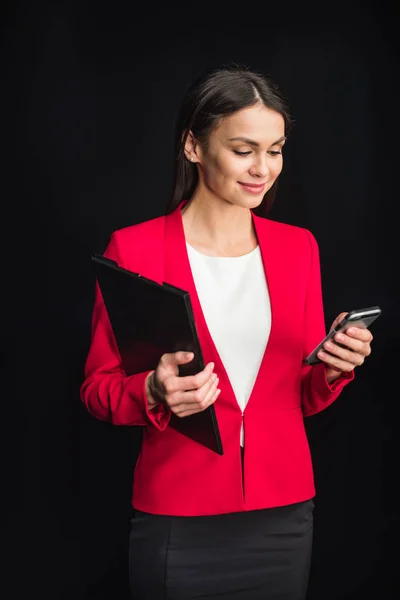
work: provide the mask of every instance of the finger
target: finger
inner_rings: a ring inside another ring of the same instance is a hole
[[[217,389],[218,389],[219,379],[216,374],[212,374],[208,381],[196,392],[194,392],[195,398],[200,409],[200,410],[204,410],[209,404],[214,396]]]
[[[344,346],[350,349],[355,352],[358,352],[362,354],[366,354],[369,343],[350,337],[343,333],[339,333],[334,336],[334,341],[338,342],[339,346]],[[329,346],[325,346],[328,348],[329,350]]]
[[[358,353],[347,350],[337,347],[338,348],[327,351],[322,351],[318,352],[318,356],[323,362],[339,371],[343,372],[347,372],[353,370],[355,366],[360,366],[364,361],[364,357]],[[333,354],[333,351],[342,353],[340,355],[336,354]]]
[[[351,328],[347,329],[346,334],[347,334],[353,338],[364,341],[365,342],[371,342],[373,338],[373,336],[371,332],[366,328],[354,327],[349,327]]]
[[[169,377],[164,381],[165,397],[165,401],[170,408],[172,410],[177,413],[182,410],[192,406],[200,405],[203,399],[213,385],[219,381],[216,375],[211,372],[210,375],[205,383],[202,387],[197,389],[187,390],[184,388],[181,380],[190,378]]]
[[[349,372],[356,368],[354,364],[343,360],[328,353],[324,351],[318,352],[318,357],[328,366],[334,369],[339,372]]]
[[[197,412],[206,408],[210,395],[214,394],[218,384],[219,380],[215,374],[212,374],[205,384],[200,389],[183,392],[174,395],[170,402],[173,410],[177,415],[188,410],[192,410]]]
[[[214,363],[209,363],[205,368],[205,369],[195,376],[191,376],[181,377],[177,375],[172,375],[168,376],[163,380],[162,385],[166,396],[171,396],[179,392],[181,393],[190,390],[197,390],[209,380],[213,373]],[[172,397],[168,402],[174,405],[177,403]],[[180,396],[178,396],[178,403],[180,400]]]
[[[353,350],[347,347],[343,347],[338,345],[333,342],[329,341],[324,344],[324,347],[328,353],[330,353],[342,360],[352,363],[355,365],[360,365],[364,360],[364,343],[357,341],[357,346],[361,344],[361,349],[358,348]],[[354,340],[350,341],[354,344]]]
[[[176,378],[180,381],[176,382],[177,389],[185,391],[190,390],[196,390],[202,387],[208,380],[212,375],[215,364],[213,362],[209,362],[204,369],[195,375]]]
[[[215,390],[219,382],[219,380],[216,374],[212,374],[206,382],[199,389],[186,391],[182,394],[180,394],[180,403],[184,404],[186,408],[190,408],[188,409],[199,407],[197,408],[204,411],[209,394]]]
[[[214,403],[220,394],[221,393],[221,389],[215,389],[215,387],[212,387],[214,388],[210,391],[210,395],[212,391],[212,395],[207,399],[207,403],[205,407],[201,409],[197,408],[193,408],[193,405],[182,408],[182,409],[177,416],[182,417],[182,418],[196,413],[201,412],[207,408]]]

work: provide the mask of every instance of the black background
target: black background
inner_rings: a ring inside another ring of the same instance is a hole
[[[285,165],[272,218],[310,228],[319,241],[327,328],[339,312],[379,304],[384,312],[373,326],[373,353],[331,408],[307,420],[317,485],[314,552],[308,600],[350,600],[367,597],[390,599],[398,597],[397,415],[398,389],[398,226],[395,218],[398,168],[398,9],[386,2],[378,5],[332,4],[319,7],[283,4],[163,4],[63,2],[18,2],[9,5],[2,21],[3,126],[2,221],[3,262],[2,367],[6,472],[10,477],[3,497],[12,499],[4,518],[11,531],[9,551],[12,583],[8,597],[21,598],[23,589],[42,598],[65,599],[128,600],[127,541],[133,464],[140,441],[139,430],[113,427],[91,417],[78,399],[89,338],[94,285],[90,254],[103,251],[112,230],[164,213],[171,183],[172,145],[177,108],[188,83],[204,69],[235,62],[271,75],[282,89],[296,123],[285,149]]]

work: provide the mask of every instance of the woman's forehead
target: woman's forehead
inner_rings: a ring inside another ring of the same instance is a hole
[[[243,109],[233,114],[222,119],[214,133],[220,138],[222,137],[227,141],[234,137],[243,137],[250,138],[261,143],[270,140],[274,141],[284,136],[285,130],[285,125],[283,116],[276,111],[268,108],[261,104]]]

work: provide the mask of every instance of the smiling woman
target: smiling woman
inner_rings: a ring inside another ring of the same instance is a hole
[[[190,163],[202,165],[198,158],[191,153],[191,149],[206,149],[215,140],[214,152],[224,149],[240,157],[262,158],[267,152],[270,157],[282,157],[282,147],[292,127],[292,120],[288,109],[276,85],[266,77],[246,69],[234,68],[218,69],[204,75],[194,82],[183,100],[176,132],[175,149],[176,158],[173,195],[167,211],[172,212],[182,201],[192,197],[202,172],[192,168]],[[253,167],[252,175],[248,170],[247,164],[237,168],[243,176],[243,183],[251,188],[259,187],[259,192],[264,194],[261,201],[257,201],[253,211],[261,216],[266,216],[272,206],[276,191],[276,178],[268,177],[263,173],[268,167],[262,163]],[[260,175],[256,173],[261,168]]]
[[[285,139],[285,121],[282,114],[257,101],[255,105],[245,108],[226,117],[208,134],[206,143],[200,141],[192,130],[187,134],[184,149],[185,157],[197,167],[197,183],[190,202],[183,211],[186,238],[189,244],[207,254],[224,255],[236,255],[247,250],[240,245],[240,240],[248,240],[251,246],[257,246],[255,234],[248,236],[250,209],[256,209],[263,201],[264,196],[272,189],[283,168],[282,149]],[[199,219],[206,219],[205,230],[201,231],[192,221],[196,213],[196,224]],[[215,218],[215,214],[224,214],[225,234],[221,229],[221,220]],[[218,232],[212,227],[211,222],[218,223]],[[247,223],[242,210],[237,209],[245,209],[247,214]]]
[[[305,600],[312,549],[314,476],[303,418],[328,408],[354,376],[354,370],[370,352],[371,333],[355,327],[313,366],[304,365],[304,359],[326,334],[317,241],[309,230],[266,219],[274,200],[277,182],[283,167],[283,148],[292,122],[276,86],[266,78],[247,69],[234,67],[215,70],[193,83],[183,100],[176,135],[176,168],[171,199],[165,215],[113,232],[105,254],[125,268],[157,281],[163,271],[162,281],[188,291],[206,367],[194,376],[179,376],[179,366],[193,360],[193,355],[183,350],[162,355],[152,371],[125,375],[101,294],[97,288],[93,317],[93,333],[80,394],[91,414],[118,425],[143,426],[143,442],[134,475],[129,567],[132,596],[137,600],[190,600],[194,598],[241,600]],[[183,419],[214,404],[225,454],[221,456],[168,426],[172,414]]]
[[[248,208],[256,208],[260,203],[260,194],[265,194],[274,184],[282,169],[282,148],[285,138],[285,122],[281,114],[259,103],[223,119],[219,126],[210,132],[205,147],[196,139],[192,131],[187,136],[185,147],[185,156],[199,165],[198,174],[199,181],[193,197],[194,200],[206,194],[206,189],[224,202]]]

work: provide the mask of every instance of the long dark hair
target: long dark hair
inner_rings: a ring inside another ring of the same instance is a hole
[[[222,119],[240,110],[254,105],[261,102],[267,107],[281,114],[285,123],[285,134],[287,135],[292,125],[292,120],[284,100],[276,85],[266,76],[250,70],[246,67],[233,65],[209,71],[197,79],[188,89],[183,99],[177,121],[176,131],[174,172],[171,197],[167,209],[167,213],[173,212],[183,200],[190,200],[198,182],[197,167],[186,159],[184,151],[187,136],[191,130],[195,138],[206,144],[208,136],[213,129],[219,124]],[[265,195],[260,205],[254,209],[255,214],[266,217],[272,206],[276,195],[277,181]]]

